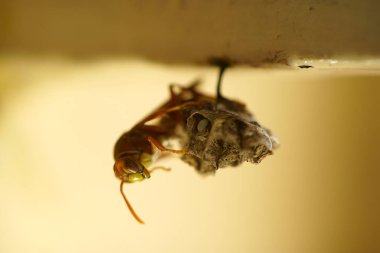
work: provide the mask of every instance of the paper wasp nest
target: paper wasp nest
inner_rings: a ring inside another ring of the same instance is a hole
[[[243,162],[259,163],[266,155],[272,154],[272,150],[278,146],[278,142],[268,129],[263,128],[255,119],[250,112],[246,110],[245,106],[237,102],[223,98],[217,105],[212,104],[204,109],[191,111],[187,121],[186,127],[187,139],[184,145],[192,153],[184,155],[182,159],[197,169],[201,174],[213,173],[219,168],[239,165]]]

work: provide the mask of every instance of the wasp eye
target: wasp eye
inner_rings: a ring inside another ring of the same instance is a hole
[[[207,119],[204,119],[200,120],[197,126],[197,131],[200,132],[204,132],[206,131],[209,124],[209,121]]]

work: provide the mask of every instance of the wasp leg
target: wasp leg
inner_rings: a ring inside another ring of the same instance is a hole
[[[187,107],[194,106],[198,106],[203,105],[208,103],[204,101],[192,101],[190,102],[186,102],[182,104],[168,108],[165,108],[159,109],[151,114],[145,118],[134,127],[134,128],[143,125],[148,122],[163,115],[167,113],[181,110]]]
[[[201,83],[200,79],[196,79],[187,86],[183,86],[179,84],[175,83],[169,85],[169,92],[171,96],[172,99],[178,97],[178,94],[181,92],[185,90],[194,93],[198,93],[196,90],[196,89],[200,84]],[[175,88],[177,88],[181,91],[177,94],[175,91]]]
[[[169,149],[161,145],[161,143],[157,140],[152,137],[153,136],[148,136],[147,139],[151,144],[151,145],[155,147],[162,152],[168,152],[176,154],[180,154],[182,155],[187,154],[191,151],[185,149],[181,150],[179,150]]]

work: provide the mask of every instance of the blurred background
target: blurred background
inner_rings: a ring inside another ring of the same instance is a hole
[[[380,252],[380,171],[380,121],[379,28],[378,2],[374,1],[252,1],[221,1],[217,3],[196,1],[110,1],[49,1],[1,0],[0,9],[0,252],[261,252],[265,253],[288,252],[345,252]],[[279,138],[281,147],[257,165],[246,163],[238,167],[219,170],[215,176],[202,177],[175,156],[161,160],[158,164],[172,168],[172,172],[156,172],[149,180],[124,187],[127,195],[146,225],[139,225],[128,211],[119,192],[119,180],[114,177],[112,150],[118,137],[168,98],[168,84],[173,82],[186,84],[197,78],[202,78],[201,90],[214,95],[218,69],[206,64],[211,57],[227,57],[238,64],[225,73],[223,88],[225,96],[244,102],[263,125],[271,129]],[[308,64],[314,68],[297,68]]]

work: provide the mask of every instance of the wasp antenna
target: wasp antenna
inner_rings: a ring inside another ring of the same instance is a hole
[[[144,220],[143,222],[134,210],[131,204],[130,204],[123,191],[123,186],[125,182],[123,181],[121,181],[120,187],[120,191],[124,199],[126,204],[127,204],[129,210],[134,217],[140,224],[144,224]]]

